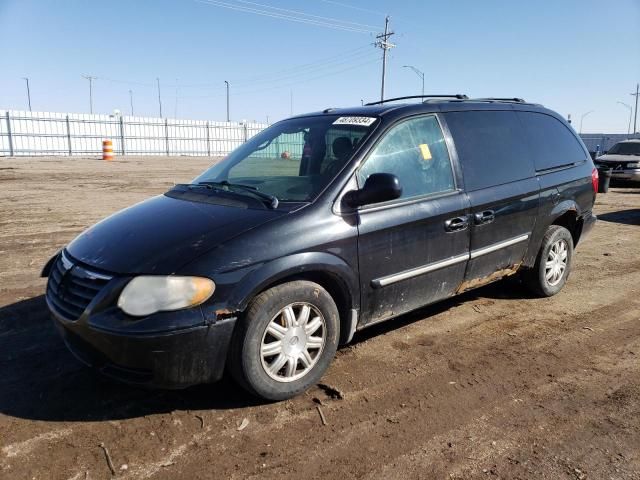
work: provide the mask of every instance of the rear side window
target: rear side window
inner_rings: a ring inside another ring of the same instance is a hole
[[[404,199],[448,191],[454,189],[454,182],[451,164],[443,134],[435,116],[431,115],[403,121],[390,129],[375,147],[358,172],[358,183],[362,187],[369,176],[374,173],[391,173],[398,177],[402,190],[401,198]]]
[[[519,180],[534,176],[535,172],[528,151],[528,145],[517,117],[513,111],[467,111],[463,112],[448,112],[445,117],[455,143],[462,167],[466,189],[472,191]]]
[[[568,165],[586,160],[586,155],[582,147],[572,132],[558,120],[549,115],[532,112],[518,112],[517,114],[521,121],[526,135],[528,139],[536,170],[542,171]]]

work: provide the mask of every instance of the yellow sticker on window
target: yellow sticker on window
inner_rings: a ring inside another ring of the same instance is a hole
[[[423,160],[427,161],[432,159],[432,156],[428,145],[426,144],[420,144],[419,147]]]

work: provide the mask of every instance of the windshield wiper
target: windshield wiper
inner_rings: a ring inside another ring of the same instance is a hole
[[[234,189],[238,189],[242,191],[253,195],[261,199],[266,201],[268,206],[272,209],[276,209],[279,204],[278,198],[276,196],[259,191],[256,187],[238,183],[232,183],[226,180],[217,182],[210,181],[200,182],[192,185],[200,185],[211,188],[217,187],[222,189],[231,191]]]

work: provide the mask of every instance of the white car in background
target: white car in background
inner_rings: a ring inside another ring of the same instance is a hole
[[[619,179],[640,181],[640,139],[629,139],[617,143],[606,153],[596,158],[595,162],[597,166],[604,166],[612,168],[612,179]]]

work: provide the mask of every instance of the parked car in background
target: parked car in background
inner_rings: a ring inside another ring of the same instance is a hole
[[[609,151],[595,159],[596,166],[608,167],[612,169],[611,175],[612,179],[640,181],[640,139],[629,139],[617,143],[611,147]]]
[[[49,277],[46,298],[53,319],[70,350],[83,361],[110,376],[133,383],[173,388],[219,380],[226,368],[249,393],[274,401],[300,394],[320,379],[332,360],[339,344],[349,343],[357,330],[517,273],[535,294],[548,297],[561,291],[570,274],[574,249],[597,221],[592,211],[597,191],[597,171],[582,141],[558,113],[519,99],[468,99],[464,94],[432,98],[420,95],[420,103],[400,104],[388,101],[355,108],[329,109],[280,121],[251,139],[192,181],[120,212],[87,229],[48,262],[42,274]]]

